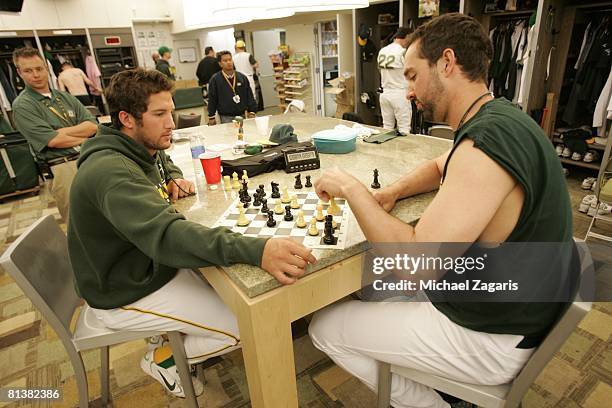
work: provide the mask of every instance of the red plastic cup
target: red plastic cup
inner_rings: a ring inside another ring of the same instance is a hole
[[[216,184],[220,183],[221,179],[221,157],[219,153],[206,152],[198,156],[202,165],[204,172],[205,177],[207,184]]]

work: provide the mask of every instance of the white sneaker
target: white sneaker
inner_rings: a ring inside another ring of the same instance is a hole
[[[166,346],[164,345],[170,344],[168,340],[162,336],[159,336],[155,335],[157,336],[152,336],[147,339],[147,351],[151,351],[159,347]]]
[[[568,158],[571,157],[572,153],[572,151],[567,147],[566,146],[563,150],[562,155],[564,158]]]
[[[581,188],[585,190],[590,190],[595,182],[597,178],[593,177],[588,177],[584,179],[581,185]]]
[[[558,156],[562,156],[564,148],[564,145],[562,144],[558,144],[555,149]]]
[[[583,161],[589,163],[598,160],[599,156],[599,155],[597,152],[593,151],[588,151],[585,155],[583,159]]]
[[[571,156],[571,160],[577,161],[581,161],[583,156],[581,154],[577,152],[573,152]]]
[[[582,200],[579,206],[578,211],[583,213],[587,213],[591,207],[592,203],[596,203],[597,200],[596,196],[591,194],[592,195],[586,195]]]
[[[597,212],[597,199],[595,198],[590,204],[590,205],[588,208],[587,215],[593,217]]]
[[[185,398],[185,394],[181,383],[177,367],[174,364],[166,368],[156,364],[153,358],[154,354],[154,349],[146,353],[140,363],[140,365],[144,372],[148,374],[158,381],[167,391],[180,398]],[[196,396],[203,394],[204,386],[198,378],[192,376],[193,385]],[[168,359],[167,361],[174,363],[173,359]]]
[[[597,212],[599,216],[600,215],[610,215],[612,212],[612,206],[605,203],[601,203]]]

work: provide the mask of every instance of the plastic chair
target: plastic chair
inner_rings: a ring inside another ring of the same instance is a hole
[[[97,106],[89,105],[85,106],[85,107],[93,116],[97,117],[102,116],[102,114],[98,108]]]
[[[0,264],[14,280],[55,331],[65,348],[73,366],[78,388],[80,408],[87,408],[89,404],[87,377],[81,353],[88,349],[101,348],[101,400],[105,406],[110,403],[109,376],[109,346],[157,335],[167,334],[168,336],[186,398],[187,406],[191,408],[198,408],[182,339],[182,334],[178,332],[140,331],[116,331],[104,327],[93,314],[92,310],[85,304],[81,309],[74,331],[70,328],[74,313],[82,303],[74,288],[73,273],[69,257],[66,237],[51,214],[39,219],[26,230],[5,252],[0,259]]]
[[[454,138],[454,133],[451,127],[446,125],[434,125],[429,128],[429,135],[431,136],[440,138],[453,140]]]
[[[591,302],[580,302],[578,296],[563,314],[559,320],[540,345],[531,356],[519,374],[511,383],[498,385],[478,385],[465,383],[409,368],[397,366],[382,362],[378,362],[378,408],[388,408],[390,404],[391,382],[392,373],[405,377],[411,380],[484,408],[511,408],[521,406],[521,401],[531,385],[591,308]],[[581,272],[584,276],[584,271],[592,265],[592,260],[578,244],[578,249],[580,256]],[[587,286],[582,275],[578,295]]]
[[[187,128],[196,126],[200,126],[201,120],[201,115],[199,114],[179,114],[178,116],[177,125],[177,129]]]

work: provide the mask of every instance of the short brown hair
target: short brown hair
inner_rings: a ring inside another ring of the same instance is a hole
[[[37,57],[44,61],[39,52],[37,49],[30,47],[21,47],[23,48],[18,48],[14,50],[12,56],[13,62],[18,68],[18,62],[17,62],[19,58],[28,58]]]
[[[473,82],[481,81],[487,83],[489,65],[493,55],[493,46],[482,25],[475,18],[459,13],[448,13],[435,18],[418,28],[408,39],[408,46],[419,41],[418,47],[419,55],[428,61],[430,65],[435,64],[446,48],[453,49],[457,59],[457,63],[468,78]]]
[[[109,107],[112,122],[115,128],[122,129],[122,124],[119,118],[119,112],[124,111],[130,114],[140,123],[143,113],[147,111],[148,100],[151,95],[166,91],[173,92],[174,83],[159,71],[138,68],[117,73],[111,77],[109,86],[105,89],[105,94]]]

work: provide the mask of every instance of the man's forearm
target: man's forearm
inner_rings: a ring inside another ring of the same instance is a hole
[[[97,126],[91,122],[86,121],[74,126],[62,128],[58,130],[58,135],[73,137],[78,138],[88,138],[94,135],[97,130]]]
[[[53,148],[68,148],[80,145],[86,140],[86,138],[69,136],[65,134],[58,133],[55,137],[48,142],[48,147]]]
[[[404,176],[387,188],[391,189],[397,194],[399,199],[406,198],[417,194],[424,193],[436,190],[439,186],[441,178],[440,172],[435,160],[430,160],[417,167],[415,170]]]

